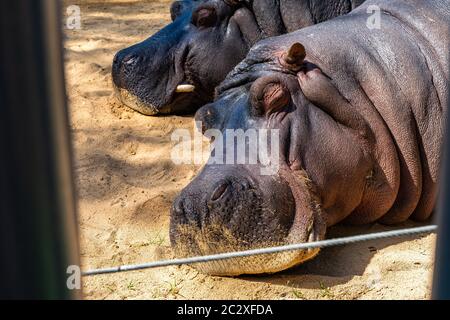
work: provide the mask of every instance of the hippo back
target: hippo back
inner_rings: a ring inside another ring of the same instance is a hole
[[[437,194],[437,188],[448,101],[450,0],[412,0],[380,1],[370,0],[349,15],[299,32],[295,40],[305,41],[310,60],[319,66],[327,74],[344,97],[371,123],[374,118],[374,110],[380,115],[380,126],[386,127],[393,140],[393,152],[389,153],[387,144],[380,139],[378,146],[379,161],[386,176],[391,176],[392,193],[397,192],[396,200],[388,212],[381,218],[384,223],[397,223],[410,217],[422,220],[428,217],[432,212]],[[370,16],[367,12],[375,12],[379,10],[379,28],[367,27]],[[399,175],[392,172],[393,162],[399,162]],[[352,217],[362,218],[360,210],[356,210]],[[336,30],[337,35],[329,30]]]
[[[387,213],[381,218],[384,223],[396,223],[411,217],[420,220],[427,218],[432,212],[437,194],[437,188],[448,101],[450,0],[369,0],[350,14],[285,35],[261,41],[250,52],[246,59],[232,71],[217,92],[250,80],[249,75],[256,77],[269,70],[285,72],[275,59],[268,60],[268,54],[284,52],[295,42],[301,42],[306,49],[306,60],[321,69],[331,80],[340,93],[369,124],[377,137],[375,156],[380,166],[379,175],[389,186],[380,197],[394,199],[394,203],[385,200]],[[362,211],[368,211],[364,204],[349,218],[358,217],[357,223],[367,222]]]

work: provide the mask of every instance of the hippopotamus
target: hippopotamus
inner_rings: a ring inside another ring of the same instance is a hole
[[[213,101],[215,88],[238,63],[243,60],[251,47],[260,39],[278,35],[321,22],[349,12],[365,0],[186,0],[174,2],[171,7],[172,22],[153,36],[142,42],[120,51],[114,57],[112,69],[113,82],[117,96],[122,103],[143,114],[148,115],[179,113],[191,113],[206,103]]]
[[[202,107],[195,115],[202,131],[218,130],[226,141],[235,130],[279,130],[279,169],[268,175],[261,173],[262,162],[228,163],[208,162],[199,173],[174,201],[171,212],[170,239],[175,252],[180,257],[210,254],[324,240],[328,228],[339,223],[354,224],[380,223],[393,226],[406,220],[426,221],[432,214],[436,201],[449,91],[449,46],[450,0],[369,0],[350,14],[288,34],[263,40],[253,47],[246,58],[231,72],[217,89],[215,101]],[[273,273],[295,266],[318,255],[318,248],[195,264],[196,268],[208,274],[230,276],[245,274]],[[367,28],[369,8],[377,8],[380,20],[379,28]],[[233,147],[223,147],[224,154],[234,152]]]

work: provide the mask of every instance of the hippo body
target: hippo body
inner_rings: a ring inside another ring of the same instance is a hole
[[[148,39],[142,42],[120,51],[115,56],[112,69],[112,75],[118,98],[125,104],[141,113],[148,115],[176,113],[188,113],[213,100],[215,88],[236,65],[244,59],[250,48],[260,39],[283,34],[345,14],[360,4],[365,0],[197,0],[174,1],[171,10],[173,22]]]
[[[273,176],[262,176],[257,165],[229,165],[207,164],[175,201],[171,217],[171,239],[174,249],[180,256],[201,255],[325,239],[326,228],[339,223],[366,224],[378,221],[385,224],[399,223],[411,218],[422,222],[430,217],[436,202],[449,92],[449,46],[450,0],[369,0],[348,15],[285,35],[264,40],[253,47],[245,60],[238,65],[218,88],[216,101],[199,109],[195,119],[203,122],[203,130],[214,128],[221,130],[226,138],[226,129],[278,129],[280,133],[280,168]],[[319,250],[309,250],[239,259],[214,263],[199,264],[198,268],[206,273],[224,275],[267,273],[280,271],[312,258]],[[367,28],[368,10],[374,6],[380,9],[380,29]]]

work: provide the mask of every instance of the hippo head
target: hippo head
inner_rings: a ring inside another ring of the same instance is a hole
[[[119,51],[113,59],[112,76],[118,98],[126,105],[146,115],[192,112],[195,108],[213,100],[214,89],[225,77],[227,73],[243,59],[251,46],[261,36],[251,11],[240,5],[238,0],[185,0],[174,2],[171,7],[171,14],[173,22],[148,39],[140,43]]]
[[[278,148],[277,157],[278,163],[275,170],[269,175],[262,170],[267,162],[251,162],[249,158],[251,153],[246,151],[243,157],[248,160],[234,163],[226,161],[221,164],[209,162],[192,182],[185,188],[174,202],[171,214],[170,238],[172,246],[178,256],[204,255],[320,240],[324,238],[326,226],[336,222],[333,213],[351,212],[360,202],[369,165],[360,146],[359,137],[353,130],[344,128],[331,117],[306,98],[301,89],[299,73],[304,75],[315,67],[302,64],[306,54],[302,45],[296,44],[281,51],[258,44],[249,55],[227,78],[217,91],[218,96],[215,102],[198,109],[195,119],[203,124],[201,128],[206,134],[212,127],[222,132],[224,142],[234,138],[235,129],[242,129],[246,133],[250,129],[276,131],[277,135],[265,135],[278,138],[278,144],[267,143]],[[217,275],[229,275],[271,273],[289,268],[313,257],[318,253],[318,249],[309,249],[196,264],[196,268],[205,273]],[[229,152],[237,152],[234,145],[214,141],[215,147],[210,157],[216,156],[217,145],[223,145],[224,159]]]

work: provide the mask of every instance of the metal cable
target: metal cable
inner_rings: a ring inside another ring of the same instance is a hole
[[[112,273],[162,267],[190,264],[229,259],[246,257],[254,255],[271,254],[280,252],[309,249],[314,248],[321,248],[348,244],[353,243],[386,238],[397,237],[425,233],[429,233],[437,230],[437,225],[430,225],[428,226],[402,229],[398,230],[380,232],[363,235],[359,235],[332,239],[314,242],[293,244],[267,248],[262,248],[242,251],[223,253],[211,255],[191,257],[178,259],[164,260],[139,264],[134,264],[105,268],[89,270],[81,273],[82,275],[87,276]]]

